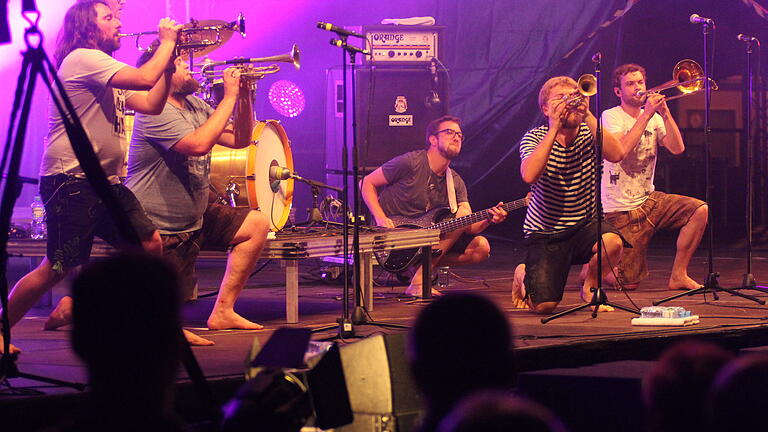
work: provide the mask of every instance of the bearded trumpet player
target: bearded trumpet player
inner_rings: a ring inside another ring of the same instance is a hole
[[[193,94],[200,86],[192,77],[187,64],[181,59],[177,59],[171,82],[171,93],[161,115],[137,115],[130,149],[127,185],[136,195],[160,232],[165,256],[175,263],[182,278],[183,292],[190,293],[194,286],[194,265],[199,250],[230,250],[225,273],[213,310],[207,321],[208,329],[261,329],[260,325],[241,316],[234,311],[234,305],[264,246],[269,228],[266,217],[256,210],[209,204],[209,191],[210,151],[216,143],[231,148],[246,148],[250,142],[250,131],[254,123],[252,112],[250,91],[246,83],[241,80],[241,68],[229,68],[224,71],[224,96],[215,110]],[[236,112],[234,125],[228,123],[232,112]],[[140,63],[146,60],[146,54],[139,59]]]

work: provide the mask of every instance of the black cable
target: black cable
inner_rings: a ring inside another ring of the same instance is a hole
[[[606,253],[606,260],[608,264],[614,279],[616,283],[620,289],[616,290],[623,293],[627,299],[633,306],[636,310],[642,310],[633,300],[629,295],[623,284],[618,277],[615,271],[615,267],[610,260],[610,256]],[[605,250],[605,244],[601,234],[601,240],[602,246]],[[602,278],[601,274],[597,276]],[[622,242],[625,240],[621,237]]]

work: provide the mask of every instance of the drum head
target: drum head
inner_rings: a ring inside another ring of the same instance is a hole
[[[276,120],[268,120],[257,124],[253,131],[252,138],[252,144],[248,149],[246,185],[249,207],[259,209],[269,219],[271,230],[276,231],[283,228],[288,219],[292,202],[294,179],[270,182],[269,171],[272,166],[283,167],[293,171],[294,167],[290,147],[290,143],[282,126]]]

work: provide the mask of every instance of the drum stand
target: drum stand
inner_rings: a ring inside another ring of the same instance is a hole
[[[312,208],[308,209],[308,220],[294,224],[294,226],[298,226],[311,227],[316,225],[337,226],[342,226],[343,223],[324,219],[319,207],[318,200],[321,188],[342,193],[344,189],[328,185],[324,183],[304,178],[294,174],[290,176],[295,180],[305,183],[311,186],[312,200]]]

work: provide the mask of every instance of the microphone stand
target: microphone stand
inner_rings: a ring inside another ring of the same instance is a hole
[[[760,47],[759,39],[751,38],[746,41],[746,75],[747,77],[745,103],[745,118],[744,127],[746,138],[747,153],[746,180],[747,187],[746,200],[746,239],[747,243],[746,266],[746,271],[743,277],[740,289],[749,289],[764,292],[768,292],[765,288],[757,286],[752,270],[753,236],[754,174],[754,138],[752,134],[752,117],[754,90],[754,76],[752,64],[752,60],[755,44]]]
[[[342,296],[342,314],[337,320],[337,324],[319,327],[312,330],[313,333],[325,331],[338,327],[338,333],[334,338],[346,339],[356,337],[349,310],[349,279],[350,269],[348,257],[349,253],[349,225],[348,221],[349,215],[348,187],[349,161],[347,120],[348,112],[347,50],[346,46],[349,35],[339,34],[339,38],[341,42],[342,55],[343,121],[342,168],[343,173],[341,197],[343,213],[342,232],[344,286]],[[357,255],[353,255],[355,267],[354,280],[355,285],[359,277]],[[354,67],[355,52],[350,50],[350,58]],[[353,247],[358,245],[353,239]],[[354,224],[355,228],[357,224],[356,218]]]
[[[740,297],[753,301],[764,306],[765,301],[751,295],[741,293],[733,289],[721,287],[717,279],[721,274],[714,271],[713,250],[714,245],[712,212],[710,209],[706,228],[708,272],[703,286],[693,289],[653,302],[654,306],[679,298],[692,295],[712,293],[715,300],[719,300],[718,292],[722,291]],[[711,131],[710,122],[711,100],[711,67],[708,60],[708,41],[709,35],[715,28],[714,24],[709,22],[701,22],[703,39],[703,61],[705,94],[704,127],[705,171],[705,201],[709,207],[711,191],[711,145],[710,141]],[[750,112],[745,114],[749,116]]]
[[[304,225],[310,227],[317,223],[335,226],[341,226],[346,224],[333,221],[325,220],[318,206],[318,200],[320,189],[325,189],[334,191],[338,193],[343,193],[343,189],[320,182],[302,177],[292,172],[288,178],[289,178],[302,182],[310,186],[313,199],[312,200],[312,207],[309,211],[309,217],[307,221],[295,224],[294,226],[300,226]]]
[[[349,264],[347,259],[349,250],[348,243],[348,223],[343,223],[342,230],[344,254],[344,284],[342,316],[338,319],[339,331],[337,337],[342,339],[346,338],[359,337],[355,334],[354,325],[374,325],[382,327],[399,328],[404,329],[409,327],[403,325],[377,322],[367,320],[362,298],[362,281],[360,277],[361,260],[360,255],[359,238],[361,218],[360,213],[361,201],[358,177],[359,173],[359,150],[357,144],[355,67],[356,54],[371,55],[356,47],[347,45],[348,35],[337,31],[340,41],[331,40],[331,44],[342,48],[343,98],[344,121],[342,158],[343,184],[342,192],[345,220],[348,214],[349,182],[349,174],[347,118],[348,114],[347,104],[348,94],[351,94],[352,151],[353,161],[353,184],[352,193],[354,198],[353,215],[353,240],[352,247],[354,276],[353,281],[353,287],[355,295],[355,307],[354,314],[350,318],[349,305]],[[348,93],[347,74],[347,57],[348,53],[351,70],[351,93]],[[319,332],[335,328],[336,324],[313,329],[312,332]]]
[[[592,289],[592,296],[590,301],[581,305],[577,306],[541,319],[541,323],[545,324],[555,319],[589,307],[593,307],[591,317],[596,319],[600,305],[609,306],[639,315],[639,311],[617,304],[609,302],[607,296],[602,288],[602,256],[603,252],[602,229],[603,217],[601,187],[603,160],[602,140],[602,114],[600,98],[601,68],[601,53],[599,52],[592,56],[596,81],[595,101],[596,105],[596,116],[595,159],[595,184],[596,240],[597,250],[596,254],[597,264],[597,278],[596,287]]]

